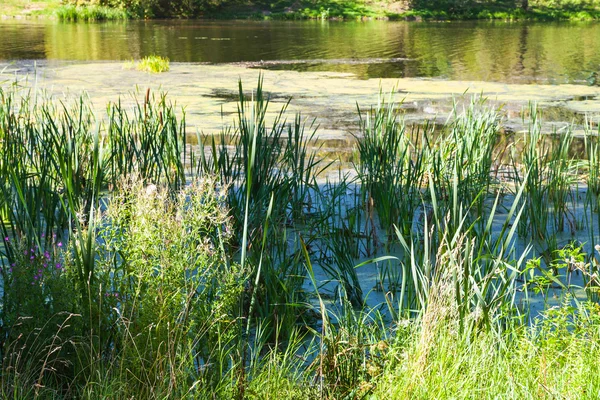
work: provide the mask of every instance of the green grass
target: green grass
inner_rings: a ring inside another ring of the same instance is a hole
[[[2,15],[16,16],[39,15],[54,16],[63,21],[87,21],[120,20],[130,18],[193,18],[198,17],[224,19],[275,19],[279,20],[316,19],[335,19],[352,20],[365,18],[403,20],[456,20],[473,19],[496,20],[596,20],[600,18],[600,10],[596,1],[589,2],[571,1],[550,2],[545,0],[530,1],[530,7],[525,11],[513,2],[507,1],[491,2],[487,3],[456,1],[413,2],[410,6],[403,5],[398,10],[398,4],[381,1],[370,2],[358,0],[347,1],[335,0],[300,1],[285,0],[267,3],[261,1],[241,4],[227,2],[216,4],[191,3],[181,4],[174,2],[158,5],[151,2],[121,2],[119,7],[107,7],[103,5],[65,5],[56,0],[4,0]]]
[[[69,22],[90,22],[116,20],[124,20],[128,19],[128,15],[126,11],[119,9],[102,6],[92,5],[82,6],[68,5],[64,5],[57,8],[54,13],[58,20]]]
[[[3,0],[1,9],[0,10],[0,15],[11,16],[15,17],[18,16],[49,16],[53,14],[54,10],[60,7],[62,3],[60,0]]]
[[[168,58],[155,55],[143,57],[137,64],[136,67],[137,70],[150,73],[160,73],[169,71],[170,67],[170,63]]]
[[[582,293],[597,302],[599,260],[593,245],[598,232],[588,225],[573,227],[584,234],[589,230],[592,244],[558,243],[557,234],[569,225],[570,206],[585,206],[588,220],[598,219],[596,186],[589,196],[571,196],[574,185],[597,176],[597,138],[588,131],[583,161],[568,153],[573,136],[567,134],[549,144],[543,140],[541,116],[533,106],[525,116],[531,127],[523,152],[517,152],[519,143],[501,144],[502,114],[478,98],[450,115],[447,123],[437,130],[407,127],[396,104],[386,100],[360,115],[357,127],[356,176],[340,171],[337,179],[323,179],[321,172],[331,167],[314,144],[318,131],[299,116],[286,119],[287,103],[271,118],[269,97],[261,81],[250,94],[240,83],[237,122],[197,149],[186,140],[185,116],[162,95],[135,93],[132,99],[108,104],[103,113],[94,113],[87,97],[61,99],[15,86],[0,89],[0,213],[3,242],[0,326],[3,335],[0,386],[3,397],[22,398],[280,398],[515,398],[598,397],[600,381],[593,370],[600,346],[598,303],[581,298]],[[539,290],[541,302],[555,294],[562,302],[537,316],[529,312],[528,301]],[[375,288],[366,286],[362,269],[372,265],[379,275]],[[584,275],[582,292],[569,283],[576,274]],[[374,291],[381,291],[381,305],[367,303]],[[503,181],[496,178],[496,167],[512,171]],[[551,248],[536,253],[540,234]]]
[[[435,326],[417,327],[405,338],[390,346],[387,362],[377,377],[374,398],[420,398],[424,399],[473,398],[547,399],[560,397],[572,399],[595,398],[600,394],[600,382],[594,378],[593,359],[598,356],[598,304],[588,304],[571,309],[567,306],[548,311],[535,325],[511,331],[510,335],[496,335],[483,332],[475,338],[466,340],[452,332],[453,320],[439,315]]]

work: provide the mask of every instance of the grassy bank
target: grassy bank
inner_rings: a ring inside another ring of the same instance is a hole
[[[303,19],[338,19],[345,20],[368,19],[401,20],[431,20],[435,21],[458,20],[531,20],[536,21],[569,20],[577,21],[596,20],[600,18],[600,4],[590,4],[586,3],[579,6],[571,4],[548,4],[544,1],[534,2],[526,9],[511,2],[455,2],[443,2],[439,4],[435,2],[416,2],[400,1],[393,2],[316,0],[303,2],[282,2],[263,5],[259,3],[247,5],[225,4],[219,9],[207,10],[206,16],[213,18],[233,19],[240,18],[288,20]]]
[[[88,22],[105,21],[126,20],[130,18],[128,14],[125,10],[110,7],[93,5],[89,6],[62,5],[52,13],[59,21],[75,22]]]
[[[0,10],[0,15],[14,17],[26,17],[31,16],[35,17],[42,16],[51,16],[55,10],[61,6],[61,0],[40,0],[36,1],[22,0],[4,0],[1,5]]]
[[[600,4],[596,0],[589,2],[550,2],[546,0],[529,1],[525,8],[521,2],[507,1],[492,2],[464,1],[394,1],[390,2],[354,0],[305,0],[299,1],[283,0],[267,3],[260,1],[253,2],[221,1],[214,2],[194,1],[184,3],[168,2],[161,4],[148,1],[136,2],[120,1],[68,4],[55,0],[7,0],[3,6],[1,13],[8,16],[52,16],[65,21],[87,21],[120,20],[130,18],[203,18],[226,19],[268,19],[287,20],[310,19],[340,19],[345,20],[368,19],[415,20],[471,20],[475,19],[492,20],[594,20],[600,19]]]
[[[535,106],[522,112],[530,130],[523,138],[502,139],[502,114],[479,99],[452,114],[444,126],[408,126],[396,105],[384,102],[361,113],[356,130],[355,175],[339,171],[334,179],[323,178],[336,161],[320,158],[313,127],[283,110],[267,123],[268,97],[260,84],[251,94],[240,86],[237,122],[214,137],[198,138],[199,149],[186,141],[185,115],[164,97],[147,91],[107,105],[104,114],[95,116],[86,97],[57,100],[46,94],[12,86],[0,90],[0,216],[2,220],[1,395],[13,398],[424,398],[504,397],[511,398],[599,397],[600,380],[594,370],[600,346],[598,233],[600,142],[591,124],[582,139],[583,151],[572,152],[573,133],[541,132],[541,115]],[[551,304],[538,314],[529,307],[535,301]],[[367,287],[366,267],[377,279]],[[379,303],[368,300],[380,293]]]

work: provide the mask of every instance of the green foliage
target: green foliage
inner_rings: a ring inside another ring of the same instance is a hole
[[[375,398],[468,398],[479,397],[483,392],[485,398],[551,398],[564,395],[568,398],[592,398],[598,395],[600,388],[598,380],[590,377],[594,374],[593,360],[599,355],[598,316],[598,304],[581,304],[574,307],[566,305],[549,310],[534,326],[514,330],[508,335],[499,336],[485,333],[474,339],[463,340],[452,331],[452,325],[442,325],[434,335],[424,336],[426,332],[417,330],[408,341],[408,345],[394,347],[390,350],[388,367],[378,382]]]
[[[378,210],[379,223],[390,235],[394,225],[400,227],[401,231],[406,234],[410,231],[414,214],[421,203],[422,195],[420,191],[425,174],[429,145],[427,137],[429,130],[426,126],[423,132],[408,132],[404,122],[400,120],[395,104],[388,104],[381,102],[376,109],[372,110],[364,117],[360,113],[360,132],[357,138],[357,150],[361,161],[355,167],[358,171],[365,197],[364,204]]]
[[[170,67],[168,58],[163,57],[155,55],[151,55],[143,58],[137,63],[136,69],[140,71],[152,73],[160,73],[169,71]]]
[[[4,397],[109,398],[347,398],[371,396],[409,398],[474,397],[490,386],[495,397],[536,393],[569,393],[570,387],[562,377],[571,376],[574,393],[598,393],[598,380],[591,378],[589,363],[598,355],[598,304],[579,302],[570,279],[582,273],[588,298],[597,301],[598,261],[587,246],[575,241],[559,246],[555,234],[568,225],[572,186],[578,169],[595,174],[595,138],[588,136],[588,160],[578,164],[570,155],[571,134],[545,145],[536,108],[530,110],[531,132],[522,155],[498,144],[501,118],[478,98],[459,112],[457,107],[443,128],[410,131],[390,100],[361,115],[357,145],[356,177],[340,172],[338,179],[321,179],[329,163],[316,155],[320,149],[299,115],[287,122],[284,111],[269,113],[269,98],[260,81],[251,96],[240,85],[237,123],[191,152],[185,137],[186,127],[164,95],[135,97],[131,111],[114,102],[97,118],[87,98],[62,102],[15,88],[0,91],[0,210],[4,240],[2,250],[2,393]],[[537,321],[528,308],[531,291],[546,292],[549,287],[564,294],[562,306],[547,309]],[[376,265],[382,303],[370,308],[362,267]],[[541,258],[529,258],[536,243],[526,231],[535,228],[549,239]],[[598,216],[594,189],[582,200],[591,217]],[[505,182],[494,179],[500,166],[510,171]],[[534,201],[553,205],[551,212]]]
[[[101,336],[108,340],[97,349],[99,358],[106,350],[121,363],[119,370],[110,369],[108,373],[130,382],[128,392],[137,395],[149,395],[161,379],[169,379],[173,395],[182,396],[188,389],[189,371],[198,368],[195,364],[212,365],[201,374],[194,374],[200,385],[214,385],[220,378],[216,372],[232,368],[223,357],[236,342],[240,302],[245,276],[239,265],[227,263],[222,244],[228,240],[223,233],[230,231],[228,215],[222,205],[222,196],[215,187],[214,181],[206,180],[192,184],[174,195],[165,190],[151,186],[145,187],[136,181],[123,187],[110,201],[98,240],[103,244],[98,247],[97,276],[102,310],[100,316],[107,321],[97,328]]]
[[[600,15],[600,3],[596,0],[589,1],[581,0],[511,0],[489,1],[467,0],[412,0],[410,14],[431,19],[492,19],[515,20],[550,20],[554,19],[583,20],[598,19]]]
[[[69,4],[58,7],[54,12],[57,18],[62,21],[75,22],[90,22],[112,20],[124,20],[128,19],[128,14],[125,10],[110,7],[95,5],[77,6]]]
[[[242,18],[287,20],[308,19],[361,19],[366,18],[419,20],[424,19],[440,20],[459,19],[541,20],[596,20],[600,18],[599,0],[500,0],[490,1],[468,0],[417,0],[407,1],[405,5],[407,11],[397,12],[397,2],[353,0],[304,0],[300,1],[282,0],[268,2],[263,0],[245,2],[238,0],[187,0],[183,1],[167,0],[67,0],[61,3],[57,0],[38,0],[33,3],[43,8],[29,11],[30,2],[19,0],[5,0],[5,14],[51,14],[64,21],[87,21],[120,20],[131,18],[192,18],[205,17],[225,19],[238,19]]]

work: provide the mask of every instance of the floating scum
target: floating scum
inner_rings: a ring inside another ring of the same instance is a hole
[[[329,138],[345,138],[357,123],[356,104],[365,109],[377,103],[379,91],[396,93],[394,101],[403,101],[403,106],[414,118],[422,120],[437,116],[443,119],[451,111],[453,98],[461,99],[462,94],[483,95],[492,102],[505,105],[505,109],[517,115],[508,122],[519,130],[526,129],[518,115],[521,109],[530,102],[536,102],[540,107],[554,105],[566,108],[574,112],[589,113],[600,112],[600,88],[577,85],[523,85],[486,82],[450,81],[431,79],[379,79],[357,80],[352,74],[321,72],[264,71],[264,83],[270,94],[272,104],[283,104],[294,98],[288,109],[290,113],[301,112],[304,116],[317,119]],[[118,96],[125,98],[129,92],[148,87],[154,91],[161,90],[168,92],[171,100],[185,106],[188,111],[186,116],[189,130],[199,129],[205,133],[215,133],[221,130],[224,124],[232,124],[237,108],[236,103],[237,91],[232,88],[232,83],[241,78],[245,88],[253,87],[258,71],[233,65],[211,65],[172,63],[170,72],[154,75],[146,75],[138,71],[123,69],[123,63],[108,62],[78,64],[38,69],[38,86],[50,88],[66,88],[75,93],[86,90],[98,110]],[[277,116],[276,107],[270,107],[267,117],[270,121]]]

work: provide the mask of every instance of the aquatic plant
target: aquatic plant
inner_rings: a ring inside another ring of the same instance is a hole
[[[405,234],[410,231],[415,212],[421,201],[421,189],[428,159],[428,136],[431,132],[425,127],[422,133],[419,129],[409,133],[398,114],[397,105],[390,101],[386,103],[382,97],[376,108],[370,110],[365,116],[359,111],[360,120],[359,124],[360,130],[357,136],[357,149],[360,160],[355,165],[363,191],[365,211],[371,220],[375,217],[373,211],[377,210],[378,222],[387,233],[391,235],[393,225],[398,225]],[[376,230],[372,229],[372,234],[376,234]],[[421,140],[420,147],[417,141]]]
[[[137,63],[136,68],[137,70],[150,73],[160,73],[169,71],[170,67],[170,63],[168,58],[156,55],[151,55],[143,58]]]
[[[314,126],[298,116],[288,122],[285,107],[273,115],[261,79],[251,95],[240,85],[236,124],[193,148],[186,140],[185,117],[162,95],[135,93],[132,102],[111,102],[104,113],[94,113],[87,98],[59,101],[41,92],[29,92],[17,86],[0,90],[0,214],[3,234],[2,263],[2,395],[14,397],[186,397],[263,398],[283,393],[289,397],[337,398],[376,395],[418,396],[451,393],[468,398],[482,389],[473,378],[460,387],[451,383],[446,393],[433,369],[451,378],[458,367],[476,375],[489,369],[500,396],[507,371],[522,368],[524,376],[512,391],[539,390],[540,378],[555,382],[551,390],[565,391],[566,354],[579,362],[588,361],[581,348],[597,348],[598,307],[568,296],[576,293],[573,280],[580,273],[589,299],[597,300],[598,260],[588,244],[558,242],[556,232],[572,225],[577,171],[585,171],[590,189],[584,202],[589,220],[597,219],[596,178],[596,137],[588,132],[585,162],[576,161],[570,151],[573,136],[569,132],[557,139],[544,134],[537,108],[532,108],[523,153],[517,153],[519,143],[499,144],[501,113],[477,98],[460,110],[457,106],[443,127],[409,127],[390,99],[361,115],[357,136],[356,178],[340,169],[337,177],[321,175],[332,163],[321,158]],[[533,291],[548,291],[548,287],[565,294],[565,303],[536,317],[527,306]],[[579,364],[568,371],[577,379],[576,393],[598,390],[587,367]],[[535,255],[541,237],[550,248]],[[512,170],[500,180],[495,169]],[[370,304],[373,295],[381,296],[381,304]],[[557,370],[541,367],[551,361]]]
[[[65,4],[57,8],[54,12],[55,16],[61,21],[74,22],[90,22],[110,20],[127,20],[129,17],[126,11],[118,8],[96,5],[77,6],[72,4]]]

